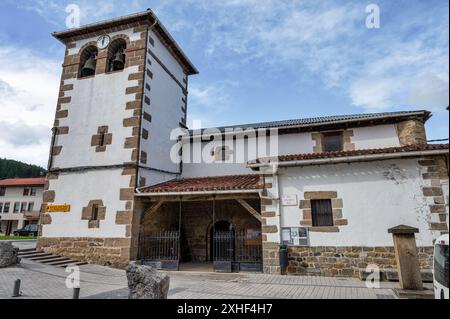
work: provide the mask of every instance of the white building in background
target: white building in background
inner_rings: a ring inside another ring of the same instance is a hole
[[[429,269],[434,239],[448,231],[446,200],[448,189],[448,145],[427,145],[424,123],[432,116],[428,111],[413,111],[324,117],[223,127],[215,130],[186,131],[172,140],[171,133],[176,129],[186,129],[188,94],[188,77],[199,73],[151,10],[141,13],[97,23],[54,34],[66,47],[49,164],[48,182],[43,196],[47,209],[42,211],[38,249],[94,263],[123,267],[131,260],[142,259],[162,267],[179,267],[179,263],[210,262],[218,270],[261,270],[267,273],[280,273],[278,254],[280,244],[289,245],[289,273],[356,276],[370,263],[389,269],[395,268],[393,243],[387,229],[403,224],[418,228],[417,241],[421,266]]]
[[[21,179],[12,179],[0,180],[0,234],[8,235],[12,234],[15,230],[20,229],[29,224],[37,224],[39,220],[39,214],[42,203],[42,199],[45,182],[45,178],[25,178]]]

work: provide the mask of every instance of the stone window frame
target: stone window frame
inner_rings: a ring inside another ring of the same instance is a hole
[[[302,218],[300,221],[300,226],[307,227],[309,232],[340,232],[340,226],[348,226],[348,220],[343,218],[343,199],[338,197],[337,192],[331,191],[309,191],[304,193],[304,199],[300,201],[300,209],[302,213]],[[313,224],[312,213],[311,200],[330,200],[332,208],[333,216],[333,226],[314,227]]]
[[[91,200],[86,207],[83,207],[82,212],[82,220],[87,220],[88,222],[88,228],[92,229],[93,228],[99,228],[100,226],[100,221],[105,220],[106,216],[106,208],[103,204],[103,200]],[[96,208],[98,209],[95,213],[94,209]]]
[[[352,143],[352,138],[354,135],[353,129],[343,129],[341,130],[337,130],[323,131],[312,133],[311,137],[315,144],[313,147],[313,153],[324,153],[324,136],[332,134],[340,133],[342,137],[342,151],[351,151],[356,149],[355,143]]]
[[[97,134],[93,135],[91,141],[91,147],[96,147],[95,151],[98,153],[99,152],[105,152],[107,147],[107,146],[112,144],[112,139],[113,135],[112,133],[108,133],[110,127],[106,126],[100,126],[97,131]]]

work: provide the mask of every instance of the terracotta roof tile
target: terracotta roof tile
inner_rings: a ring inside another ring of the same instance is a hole
[[[399,147],[384,148],[370,149],[363,149],[350,151],[330,152],[318,153],[298,154],[294,154],[279,156],[278,159],[281,162],[307,160],[322,159],[331,158],[346,157],[366,155],[385,154],[400,153],[404,153],[422,151],[442,150],[449,149],[449,144],[429,144],[425,145],[414,145]]]
[[[164,183],[149,187],[140,189],[142,193],[155,193],[178,192],[224,191],[231,190],[258,190],[264,188],[259,175],[235,175],[233,176],[200,177],[196,178],[187,178],[169,181]]]
[[[17,179],[8,179],[0,180],[0,186],[38,186],[42,185],[43,186],[45,184],[46,180],[45,178],[21,178]]]

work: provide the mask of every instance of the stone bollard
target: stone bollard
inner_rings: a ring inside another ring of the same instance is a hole
[[[0,268],[5,268],[20,263],[20,259],[18,256],[19,248],[14,247],[11,242],[0,242]]]
[[[390,229],[387,231],[393,235],[395,252],[398,270],[400,284],[403,290],[423,290],[423,286],[416,244],[415,233],[419,233],[419,229],[404,225],[400,225]]]
[[[129,299],[167,299],[169,289],[170,279],[168,275],[164,273],[156,271],[156,270],[149,266],[145,266],[137,262],[131,262],[126,271],[128,280],[129,294]]]

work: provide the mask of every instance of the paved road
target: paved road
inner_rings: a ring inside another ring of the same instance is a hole
[[[395,285],[391,283],[382,283],[381,289],[367,289],[362,281],[355,279],[346,279],[319,277],[284,276],[257,274],[226,274],[183,272],[170,272],[171,286],[168,298],[175,299],[204,299],[209,298],[218,299],[273,298],[311,299],[324,299],[329,298],[346,299],[369,298],[374,299],[395,298],[392,289]],[[27,260],[23,260],[19,266],[4,269],[0,269],[0,298],[9,298],[11,294],[14,280],[21,279],[22,283],[23,298],[35,298],[46,299],[71,298],[72,290],[66,288],[65,283],[67,274],[65,269],[41,264]],[[81,276],[81,298],[96,298],[115,299],[126,298],[128,293],[126,276],[124,271],[95,265],[80,266]]]

